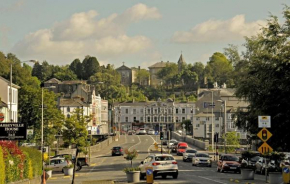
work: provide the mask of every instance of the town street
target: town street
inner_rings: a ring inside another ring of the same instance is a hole
[[[127,148],[131,150],[136,149],[139,154],[137,159],[132,162],[136,166],[150,153],[152,153],[151,149],[154,150],[153,153],[157,153],[154,148],[154,143],[156,136],[146,135],[127,135],[121,137],[118,142],[115,142],[111,145],[105,149],[101,151],[99,155],[93,155],[91,167],[83,167],[82,170],[76,173],[75,183],[80,184],[84,181],[103,180],[113,180],[117,183],[126,183],[126,174],[121,170],[124,168],[130,166],[130,162],[125,160],[122,156],[111,156],[111,150],[110,150],[113,146],[120,145],[125,149]],[[205,167],[198,167],[192,166],[190,162],[182,162],[182,156],[178,156],[174,153],[172,153],[177,161],[179,169],[179,174],[178,179],[172,179],[169,175],[165,180],[158,176],[154,181],[157,183],[162,183],[167,184],[171,183],[194,184],[228,184],[237,182],[242,183],[249,182],[240,180],[241,176],[240,174],[230,173],[220,173],[216,172],[216,166],[215,162],[211,168]],[[71,183],[71,177],[62,175],[64,173],[54,172],[52,178],[47,181],[47,184],[67,184]],[[265,183],[265,176],[256,174],[253,183],[259,184],[260,183]],[[160,143],[159,136],[157,136],[158,143]],[[147,180],[141,180],[144,184]]]

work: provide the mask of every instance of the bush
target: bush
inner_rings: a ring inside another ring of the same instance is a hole
[[[35,149],[36,148],[25,147],[21,147],[21,151],[22,150],[27,153],[28,153],[29,157],[30,161],[31,159],[32,173],[33,173],[32,176],[33,177],[41,176],[42,174],[42,162],[41,153],[40,151]]]
[[[2,147],[0,145],[0,184],[4,184],[5,182],[5,176],[6,178],[5,171],[5,164],[4,160]]]
[[[33,172],[32,163],[28,153],[24,152],[23,153],[25,154],[25,158],[24,171],[24,178],[33,179]]]

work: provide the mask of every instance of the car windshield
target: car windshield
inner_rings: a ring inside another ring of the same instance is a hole
[[[209,155],[207,154],[202,154],[198,153],[200,154],[196,154],[196,157],[204,157],[209,158]]]
[[[188,147],[179,147],[179,149],[186,149]]]
[[[174,158],[170,156],[157,156],[156,158],[155,156],[155,161],[161,161],[174,160]]]
[[[194,150],[186,150],[187,153],[196,153],[198,151]]]
[[[238,157],[234,156],[224,156],[223,160],[228,161],[239,161]]]

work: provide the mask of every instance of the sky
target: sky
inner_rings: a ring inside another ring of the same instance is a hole
[[[290,2],[285,0],[121,0],[11,0],[0,0],[0,50],[6,54],[12,52],[22,61],[33,60],[46,61],[50,64],[63,66],[69,64],[78,57],[81,61],[88,55],[96,57],[101,65],[113,64],[118,69],[124,62],[127,67],[140,67],[145,69],[157,62],[163,61],[178,62],[181,52],[187,64],[198,62],[207,63],[211,55],[216,52],[224,52],[224,48],[231,44],[239,46],[239,50],[243,50],[244,37],[256,35],[260,31],[261,27],[266,25],[267,20],[271,14],[278,16],[280,22],[283,22],[282,10],[285,4],[290,6]]]

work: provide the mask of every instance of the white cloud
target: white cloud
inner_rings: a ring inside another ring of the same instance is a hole
[[[126,10],[121,14],[119,15],[115,13],[105,18],[98,19],[98,12],[94,10],[74,14],[67,20],[55,23],[52,28],[40,30],[29,34],[24,39],[20,41],[12,48],[12,52],[23,58],[28,58],[37,57],[37,59],[49,60],[51,62],[56,64],[56,61],[62,61],[69,64],[74,58],[82,58],[86,55],[92,55],[98,57],[102,57],[104,61],[123,55],[137,53],[151,47],[152,44],[150,39],[141,35],[130,36],[126,35],[126,30],[130,24],[143,20],[150,19],[157,19],[161,17],[161,15],[155,7],[148,7],[143,4],[138,4]]]
[[[238,15],[228,20],[209,20],[197,25],[188,31],[178,31],[174,33],[172,40],[173,42],[182,43],[206,42],[217,42],[232,41],[236,41],[243,40],[244,36],[251,36],[259,32],[261,27],[266,24],[266,21],[260,20],[255,21],[251,22],[245,22],[245,15]]]

